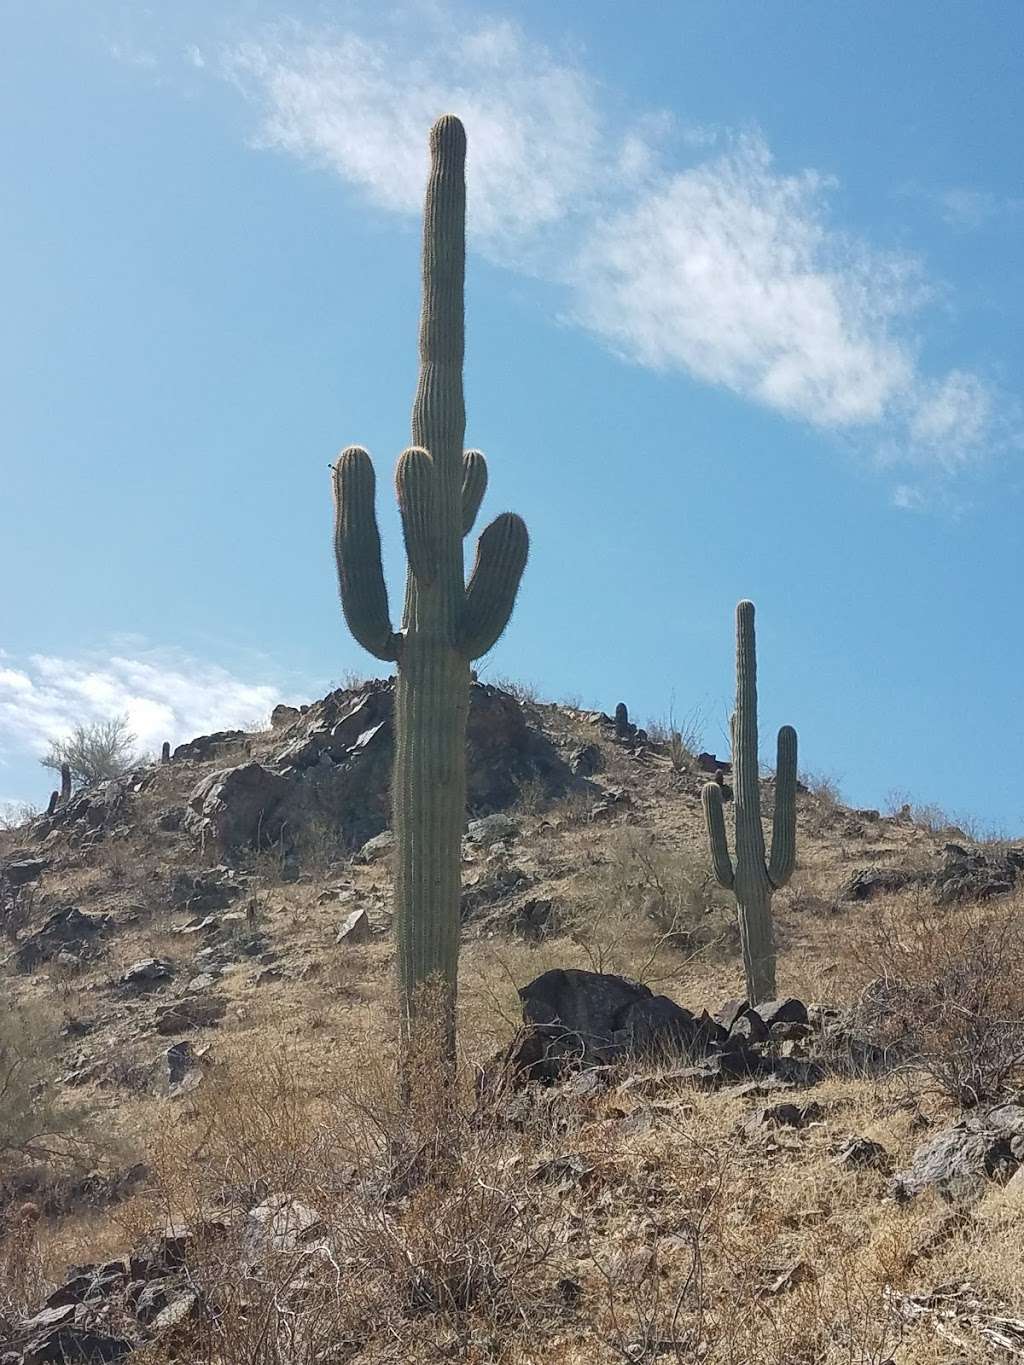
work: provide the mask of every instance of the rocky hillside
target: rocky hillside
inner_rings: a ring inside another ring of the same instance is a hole
[[[711,884],[698,793],[711,775],[729,796],[729,763],[612,717],[472,687],[460,1025],[465,1083],[428,1113],[408,1114],[393,1103],[388,803],[393,686],[380,682],[275,713],[270,731],[200,736],[161,762],[77,795],[51,813],[0,837],[0,927],[6,1021],[0,1025],[0,1359],[7,1365],[73,1360],[346,1361],[501,1361],[914,1362],[1024,1358],[1024,1300],[1018,1261],[1024,1202],[1024,1107],[1018,1099],[1024,1046],[1023,847],[986,844],[899,813],[848,810],[823,786],[798,794],[799,870],[775,900],[783,998],[753,1011],[743,1003],[732,899]]]

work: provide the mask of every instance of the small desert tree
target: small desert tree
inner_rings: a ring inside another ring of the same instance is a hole
[[[127,716],[121,716],[76,726],[68,736],[51,742],[50,748],[40,761],[44,767],[59,772],[64,764],[68,765],[75,786],[89,786],[128,771],[136,761],[135,749],[136,737],[129,731]]]

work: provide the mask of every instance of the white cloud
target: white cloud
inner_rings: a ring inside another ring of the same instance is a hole
[[[75,725],[125,716],[141,752],[155,752],[166,739],[173,744],[219,729],[244,728],[262,720],[282,696],[274,685],[245,681],[223,668],[170,651],[148,651],[143,657],[76,658],[36,655],[22,661],[0,655],[0,760],[16,754],[43,755],[52,740],[66,736]]]
[[[944,220],[951,226],[967,230],[980,228],[998,212],[999,204],[995,196],[990,193],[965,187],[953,187],[940,192],[937,196],[937,202]]]
[[[827,183],[811,172],[788,178],[777,173],[763,138],[747,135],[725,153],[692,169],[670,176],[633,208],[608,218],[591,235],[581,255],[577,280],[578,312],[583,323],[643,364],[675,367],[825,428],[878,422],[913,379],[913,360],[907,347],[888,335],[887,320],[907,305],[915,275],[911,266],[894,260],[873,260],[828,232],[819,207]]]
[[[981,379],[963,368],[938,377],[922,369],[919,312],[930,294],[918,265],[840,231],[829,214],[833,180],[812,170],[782,171],[761,134],[681,127],[662,109],[626,116],[615,93],[602,86],[576,61],[556,56],[507,20],[456,24],[438,4],[381,18],[376,31],[271,30],[226,54],[223,69],[261,109],[260,142],[330,168],[377,206],[409,216],[420,213],[426,166],[425,129],[445,109],[461,114],[470,134],[468,226],[475,247],[503,264],[547,278],[568,291],[572,319],[622,356],[643,365],[678,370],[819,429],[857,436],[887,463],[902,462],[946,474],[982,460],[992,444],[996,398]],[[949,207],[973,211],[963,197]]]
[[[261,141],[332,169],[382,207],[415,216],[421,211],[426,165],[425,129],[445,110],[455,110],[473,130],[467,218],[470,235],[490,254],[504,259],[515,246],[520,253],[530,235],[580,212],[594,195],[608,154],[592,83],[579,69],[555,61],[544,49],[528,44],[514,24],[499,20],[462,33],[446,29],[433,42],[410,40],[405,50],[392,42],[373,42],[351,33],[304,41],[276,38],[241,45],[227,57],[227,71],[262,104]],[[625,166],[631,158],[647,156],[641,141],[623,137],[615,154]]]

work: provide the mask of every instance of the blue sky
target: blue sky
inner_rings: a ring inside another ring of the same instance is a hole
[[[419,218],[429,121],[447,108],[463,116],[471,143],[466,440],[488,452],[492,479],[484,514],[512,507],[528,519],[534,548],[513,624],[482,670],[606,708],[624,698],[638,717],[703,712],[708,745],[721,747],[732,684],[732,608],[742,595],[758,603],[763,744],[783,721],[798,726],[804,769],[836,776],[851,802],[878,805],[894,790],[1014,833],[1024,829],[1021,609],[1024,435],[1021,405],[1024,190],[1020,168],[1024,10],[1015,3],[643,3],[349,5],[8,0],[0,120],[7,211],[0,222],[5,602],[0,637],[0,799],[46,799],[38,752],[73,721],[127,711],[144,745],[259,718],[278,699],[312,697],[350,671],[373,671],[341,625],[330,548],[329,461],[345,443],[365,443],[377,460],[388,574],[397,611],[404,562],[388,475],[405,443],[415,377]]]

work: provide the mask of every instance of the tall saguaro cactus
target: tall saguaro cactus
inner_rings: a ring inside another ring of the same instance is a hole
[[[757,712],[755,614],[753,602],[741,601],[736,610],[737,646],[737,701],[732,720],[732,746],[736,852],[735,866],[728,850],[721,788],[713,782],[703,786],[702,801],[716,877],[736,897],[748,1000],[754,1004],[774,997],[776,957],[771,908],[771,895],[789,881],[795,862],[797,755],[797,732],[789,725],[778,732],[774,814],[770,857],[766,865],[764,836],[761,823]]]
[[[517,514],[503,513],[482,532],[468,586],[464,577],[463,540],[476,518],[487,482],[486,462],[478,451],[463,452],[465,417],[463,394],[466,134],[459,119],[447,114],[436,122],[430,133],[431,168],[425,203],[419,381],[412,413],[412,445],[399,458],[395,479],[407,557],[405,608],[400,632],[391,625],[374,504],[375,477],[368,453],[357,446],[344,449],[334,469],[335,544],[342,608],[355,639],[377,658],[397,663],[396,750],[393,790],[393,823],[396,840],[396,916],[398,988],[405,1039],[412,1033],[421,986],[440,985],[446,1012],[446,1048],[453,1048],[460,920],[461,848],[466,802],[465,745],[471,662],[492,648],[508,623],[528,553],[527,527]]]

